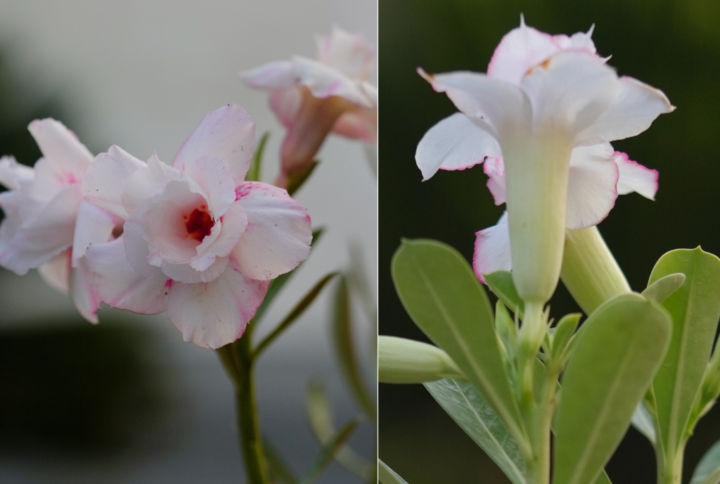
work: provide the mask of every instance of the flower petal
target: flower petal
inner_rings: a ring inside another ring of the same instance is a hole
[[[16,229],[11,239],[0,245],[0,264],[20,275],[24,274],[31,268],[35,268],[49,261],[72,244],[75,226],[75,218],[82,199],[78,185],[73,185],[65,188],[55,196],[51,202],[41,210],[39,214],[31,220],[22,222]]]
[[[189,264],[174,264],[163,262],[160,268],[162,272],[174,281],[189,284],[210,282],[220,277],[227,268],[229,264],[229,257],[218,257],[214,259],[212,264],[202,270],[197,270]]]
[[[370,109],[358,107],[357,109],[343,113],[340,116],[332,127],[332,132],[339,135],[352,139],[359,139],[370,144],[375,144],[377,141],[377,108]]]
[[[149,159],[146,167],[137,169],[127,180],[122,189],[121,200],[126,211],[129,215],[139,206],[149,199],[163,192],[166,186],[170,181],[174,181],[186,179],[182,172],[160,161],[155,154]]]
[[[100,207],[94,205],[87,201],[83,201],[80,205],[78,209],[74,234],[72,253],[73,267],[79,259],[84,256],[88,247],[94,244],[105,243],[110,240],[116,224],[116,216]]]
[[[169,290],[172,284],[158,269],[148,265],[149,269],[154,269],[159,277],[148,278],[134,270],[126,257],[124,241],[125,234],[117,239],[106,244],[94,245],[88,249],[86,256],[89,266],[96,275],[95,282],[103,302],[113,307],[124,309],[143,314],[155,314],[165,311],[167,307]]]
[[[613,159],[613,150],[609,143],[584,147],[576,147],[573,151],[571,156],[568,186],[566,221],[567,227],[575,230],[597,225],[606,217],[614,205],[617,195],[617,186],[619,174],[618,168]]]
[[[595,122],[619,95],[621,85],[614,70],[605,64],[603,60],[594,55],[581,52],[568,51],[559,53],[529,72],[521,81],[522,87],[531,99],[534,125],[547,122],[552,129],[565,130],[573,137]]]
[[[658,174],[657,170],[649,169],[638,163],[629,159],[627,154],[620,152],[614,152],[613,158],[617,165],[619,170],[619,177],[617,185],[618,194],[623,195],[635,192],[653,201],[658,188]]]
[[[206,215],[208,223],[214,223],[207,213],[207,202],[203,196],[191,191],[190,184],[185,181],[170,181],[163,193],[153,198],[142,215],[143,237],[150,247],[151,258],[159,257],[159,260],[175,264],[187,264],[197,255],[197,248],[202,241],[189,235],[187,225],[188,218],[195,212],[201,211]],[[132,213],[128,221],[136,219],[136,212]],[[161,264],[149,260],[151,264],[159,266]]]
[[[324,99],[333,96],[337,96],[345,99],[356,105],[370,108],[374,106],[361,82],[349,78],[339,71],[323,63],[302,57],[296,56],[293,60],[297,85],[308,87],[313,96]]]
[[[505,173],[503,161],[502,157],[488,157],[485,161],[483,168],[485,173],[489,178],[487,184],[487,186],[494,199],[495,205],[500,205],[506,202],[506,196]]]
[[[620,92],[613,102],[604,113],[578,135],[577,142],[585,144],[594,144],[604,141],[611,141],[628,138],[639,134],[648,129],[652,122],[661,114],[672,112],[675,108],[669,101],[663,92],[639,81],[629,77],[620,77]]]
[[[83,257],[76,262],[76,267],[72,268],[70,275],[70,295],[74,305],[80,314],[88,321],[94,324],[98,324],[97,311],[101,303],[101,299],[96,281],[97,276],[92,271],[85,257]]]
[[[418,73],[428,81],[437,92],[445,92],[459,110],[472,119],[479,126],[497,139],[501,131],[508,127],[515,129],[528,129],[532,114],[530,101],[524,92],[519,87],[504,81],[481,74],[469,72],[453,72],[444,74],[428,75],[422,69],[418,69]]]
[[[574,34],[571,38],[564,35],[550,35],[527,26],[522,22],[521,26],[511,31],[505,35],[495,50],[487,71],[488,76],[494,77],[518,85],[527,72],[561,51],[570,50],[584,51],[592,54],[596,53],[595,47],[591,39],[591,32]]]
[[[276,89],[271,91],[269,99],[270,106],[272,110],[278,118],[285,128],[289,128],[295,123],[302,101],[301,89],[293,84],[290,88]]]
[[[144,236],[145,229],[144,222],[144,215],[151,201],[148,201],[131,214],[123,226],[123,235],[119,238],[123,240],[126,259],[135,271],[147,278],[158,281],[165,281],[167,278],[158,267],[151,265],[148,261],[150,254],[150,249],[147,241]]]
[[[198,271],[204,271],[215,262],[216,257],[224,257],[230,254],[230,253],[237,244],[248,225],[248,219],[242,206],[240,201],[236,201],[230,207],[221,220],[216,221],[216,225],[220,230],[218,237],[212,240],[207,236],[197,248],[198,256],[193,259],[189,264]]]
[[[228,166],[232,177],[236,184],[244,181],[257,142],[255,136],[255,125],[242,107],[235,104],[229,104],[207,114],[198,126],[185,141],[172,162],[172,166],[184,172],[187,165],[203,157],[221,158]]]
[[[4,156],[0,158],[0,183],[10,190],[20,190],[21,186],[30,184],[33,181],[34,173],[33,169],[24,165],[18,163],[13,156]]]
[[[227,164],[221,159],[208,156],[204,156],[185,164],[184,168],[187,175],[201,187],[206,195],[210,210],[215,218],[219,218],[225,214],[230,206],[235,200],[235,183],[232,178],[230,170]]]
[[[481,282],[485,282],[483,275],[492,273],[501,270],[509,271],[512,267],[509,234],[509,230],[507,222],[507,211],[501,217],[496,226],[489,227],[476,233],[476,239],[473,260],[473,268],[476,275]]]
[[[251,88],[278,89],[283,89],[291,87],[295,84],[295,69],[292,61],[277,61],[262,65],[252,69],[240,72],[238,76]]]
[[[115,145],[109,148],[108,152],[99,154],[90,165],[82,181],[82,192],[85,199],[90,202],[109,211],[122,218],[127,218],[128,212],[125,208],[122,201],[123,190],[126,183],[137,170],[148,168],[146,164]]]
[[[334,68],[349,77],[355,79],[367,79],[374,69],[374,49],[365,39],[362,34],[350,34],[334,25],[330,36],[316,36],[316,41],[319,61]]]
[[[261,280],[269,280],[292,270],[309,255],[312,236],[311,219],[302,205],[290,197],[285,190],[260,182],[249,182],[238,186],[236,191],[239,201],[247,214],[248,225],[240,240],[231,253],[231,265],[246,277]]]
[[[497,157],[501,155],[500,146],[493,137],[473,123],[471,119],[461,113],[456,113],[434,125],[424,136],[418,145],[415,156],[417,164],[423,175],[423,181],[431,178],[439,169],[448,170],[462,170],[483,162],[487,156]]]
[[[51,118],[41,119],[30,122],[28,128],[44,156],[52,164],[58,175],[68,180],[68,183],[80,182],[83,176],[93,159],[93,155],[89,151],[77,138],[74,133],[65,127],[62,123]]]
[[[174,325],[182,332],[184,341],[191,342],[201,347],[218,348],[234,341],[241,337],[247,324],[252,318],[263,300],[270,281],[259,281],[246,278],[232,269],[228,269],[220,277],[209,283],[192,284],[174,283],[170,293],[168,316]]]
[[[71,250],[67,250],[62,252],[46,263],[38,267],[38,272],[42,278],[48,285],[61,292],[67,294],[69,290],[69,285],[71,266]]]

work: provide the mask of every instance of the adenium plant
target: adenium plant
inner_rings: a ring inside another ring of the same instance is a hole
[[[441,170],[463,170],[482,163],[495,204],[507,206],[497,226],[478,231],[472,267],[454,248],[433,240],[404,241],[393,259],[392,272],[396,290],[410,317],[436,346],[380,335],[380,381],[390,383],[423,383],[435,400],[494,461],[513,484],[609,484],[604,468],[631,423],[655,446],[659,484],[681,483],[684,448],[695,426],[720,395],[720,351],[711,352],[720,313],[720,259],[699,249],[675,250],[660,257],[643,292],[633,292],[596,227],[610,212],[618,195],[636,192],[652,201],[658,189],[658,173],[631,160],[627,154],[615,151],[610,142],[642,134],[659,115],[675,109],[661,91],[630,77],[619,76],[597,52],[589,31],[570,36],[545,34],[522,23],[498,44],[485,74],[462,72],[432,75],[418,70],[436,91],[445,93],[460,111],[432,126],[419,143],[415,158],[425,181]],[[547,304],[561,278],[585,313],[552,318]],[[714,484],[720,474],[720,459],[716,444],[694,472],[693,484]],[[385,484],[405,482],[386,464],[380,461],[380,479]],[[494,313],[482,281],[497,298]]]

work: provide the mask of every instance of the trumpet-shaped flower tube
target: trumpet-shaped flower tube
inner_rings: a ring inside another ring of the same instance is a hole
[[[612,147],[606,143],[587,147],[579,147],[572,151],[570,166],[566,227],[574,232],[593,226],[604,218],[607,212],[592,209],[599,206],[612,206],[618,194],[625,194],[635,192],[653,201],[657,189],[658,172],[647,168],[629,159],[626,154],[612,151]],[[508,223],[508,212],[501,216],[497,225],[477,232],[473,264],[474,271],[479,279],[484,282],[483,274],[512,269],[510,235]],[[502,158],[493,158],[485,162],[485,171],[489,176],[488,185],[497,206],[505,202],[505,179]]]
[[[316,36],[317,58],[312,59],[296,56],[290,60],[274,62],[240,73],[240,76],[249,87],[266,89],[270,91],[270,106],[282,123],[288,130],[281,149],[282,166],[277,185],[285,186],[288,176],[303,170],[310,164],[329,132],[375,144],[377,133],[377,93],[375,88],[367,82],[374,69],[374,50],[360,34],[352,35],[334,26],[329,36]]]
[[[111,306],[147,314],[167,311],[171,321],[182,332],[184,340],[203,347],[218,348],[239,338],[265,296],[270,280],[295,268],[309,253],[312,236],[310,218],[302,205],[290,198],[285,190],[260,182],[246,182],[245,178],[256,143],[253,122],[240,106],[228,105],[209,113],[184,143],[169,166],[153,155],[146,164],[116,146],[97,157],[83,181],[82,190],[85,200],[126,220],[122,236],[108,244],[88,247],[87,257],[103,301]]]
[[[28,128],[44,156],[31,168],[19,164],[11,157],[0,158],[0,180],[9,190],[0,194],[0,205],[5,213],[5,218],[0,226],[0,264],[20,275],[27,273],[29,269],[37,268],[45,281],[60,291],[69,293],[74,304],[83,317],[94,324],[98,322],[96,314],[100,301],[93,275],[84,256],[88,246],[110,242],[118,218],[109,212],[82,201],[81,183],[93,160],[93,156],[71,131],[58,121],[49,118],[33,121]]]
[[[544,304],[552,295],[560,275],[566,227],[580,228],[595,225],[607,215],[619,190],[624,191],[628,188],[617,183],[620,168],[637,173],[634,166],[619,166],[608,161],[608,142],[637,135],[646,129],[659,114],[670,112],[673,108],[663,93],[632,78],[618,76],[596,52],[589,33],[550,36],[523,24],[505,36],[495,51],[486,74],[459,72],[431,76],[420,71],[437,92],[445,92],[461,112],[441,121],[428,132],[418,146],[416,160],[426,180],[440,169],[458,170],[490,160],[491,188],[496,198],[506,202],[514,281],[520,296],[534,307]]]

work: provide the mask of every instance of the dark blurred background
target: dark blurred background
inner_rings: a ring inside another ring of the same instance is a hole
[[[382,99],[380,122],[380,195],[379,298],[381,302],[380,333],[427,341],[405,313],[394,291],[390,273],[390,260],[402,237],[437,239],[456,247],[470,262],[476,231],[495,224],[504,209],[493,204],[481,166],[461,172],[440,172],[424,183],[413,159],[417,143],[431,126],[457,110],[444,94],[438,94],[414,72],[419,65],[431,73],[461,70],[484,72],[496,46],[505,33],[518,26],[521,12],[527,24],[545,32],[570,34],[596,26],[593,38],[601,56],[613,55],[609,63],[622,75],[632,76],[664,91],[678,110],[659,118],[645,134],[612,144],[617,150],[627,152],[631,159],[660,171],[660,186],[655,203],[634,194],[619,197],[612,213],[599,227],[634,290],[642,290],[657,259],[668,250],[701,246],[705,250],[720,255],[719,191],[720,115],[720,28],[720,3],[703,0],[592,0],[580,2],[568,0],[472,0],[383,0],[379,2],[380,88]],[[411,483],[508,483],[500,471],[431,398],[422,386],[380,385],[380,457]],[[632,428],[607,468],[613,484],[655,483],[655,461],[651,445]],[[720,437],[720,410],[716,409],[701,421],[687,448],[684,482],[688,482],[693,469],[706,450]],[[551,303],[551,314],[556,317],[579,309],[561,285]]]

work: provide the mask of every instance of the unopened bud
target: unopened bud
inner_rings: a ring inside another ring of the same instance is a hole
[[[456,378],[464,379],[462,372],[458,369],[453,360],[442,350],[434,346],[424,343],[407,339],[388,336],[379,336],[378,340],[379,356],[379,381],[383,383],[421,383],[434,381],[446,378]]]

